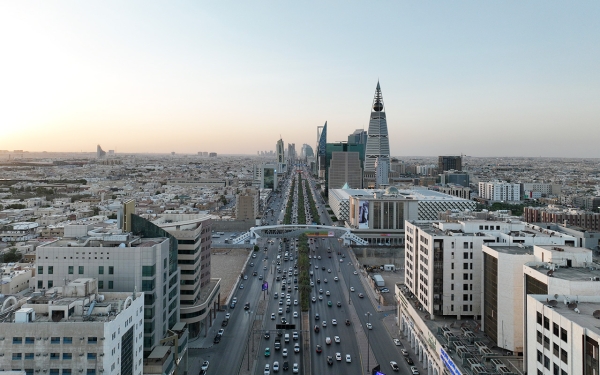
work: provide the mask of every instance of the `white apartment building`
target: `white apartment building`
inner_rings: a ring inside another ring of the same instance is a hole
[[[483,182],[479,182],[479,196],[484,199],[494,202],[500,202],[519,201],[521,200],[520,193],[520,184],[516,183],[516,184],[495,180],[497,181]]]
[[[528,374],[552,375],[557,374],[561,375],[574,374],[591,375],[600,373],[599,357],[600,329],[597,322],[600,317],[600,295],[567,295],[559,296],[559,301],[555,301],[553,293],[544,295],[528,295],[526,301],[526,328],[528,360],[526,369]],[[561,299],[572,301],[565,305]]]
[[[38,291],[68,284],[72,280],[83,277],[98,279],[97,288],[99,293],[110,292],[131,292],[138,290],[145,292],[144,315],[144,350],[148,351],[158,344],[169,329],[179,322],[180,273],[177,263],[176,244],[172,244],[170,235],[150,222],[139,218],[149,230],[163,235],[163,237],[147,238],[135,236],[130,233],[123,233],[119,230],[92,229],[92,225],[65,225],[65,237],[40,245],[37,249],[36,263],[37,271],[32,285]]]
[[[522,183],[522,192],[538,192],[542,194],[542,196],[560,195],[561,191],[561,185],[548,183]]]
[[[104,374],[119,375],[143,375],[143,293],[98,293],[95,279],[75,279],[63,287],[59,287],[43,292],[36,292],[31,296],[18,302],[13,296],[12,306],[1,313],[0,332],[0,368],[24,371],[28,375],[40,374],[59,375],[73,375],[77,374],[96,375]]]

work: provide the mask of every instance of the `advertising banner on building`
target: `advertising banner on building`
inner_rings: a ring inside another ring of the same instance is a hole
[[[368,229],[369,225],[369,202],[367,201],[359,201],[359,206],[358,225],[359,229]]]

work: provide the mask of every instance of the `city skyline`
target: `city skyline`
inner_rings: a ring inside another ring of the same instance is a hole
[[[525,156],[597,158],[600,115],[596,108],[600,90],[598,15],[600,4],[593,2],[486,3],[471,1],[452,6],[403,2],[378,5],[360,4],[272,4],[169,4],[136,2],[78,3],[4,3],[0,5],[0,30],[5,37],[5,58],[0,63],[1,78],[0,95],[5,108],[0,112],[0,149],[57,152],[94,152],[97,145],[121,153],[170,153],[195,154],[201,150],[223,154],[256,154],[256,150],[271,150],[280,133],[285,143],[316,145],[315,128],[328,121],[328,142],[344,140],[357,128],[367,130],[373,90],[378,78],[384,88],[391,156],[469,155],[482,157]]]

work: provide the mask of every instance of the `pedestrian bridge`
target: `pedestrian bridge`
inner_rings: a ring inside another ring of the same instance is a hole
[[[277,225],[253,227],[247,232],[244,233],[232,240],[232,244],[241,244],[249,240],[251,244],[255,244],[259,238],[296,238],[302,234],[306,235],[313,238],[339,238],[343,239],[345,245],[355,244],[365,246],[369,242],[353,234],[348,228],[332,226],[318,225],[312,225],[293,224],[289,225]]]

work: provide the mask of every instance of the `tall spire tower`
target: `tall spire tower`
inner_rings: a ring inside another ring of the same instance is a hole
[[[368,130],[368,134],[365,153],[364,172],[375,172],[376,168],[375,167],[376,160],[378,157],[382,161],[385,159],[390,160],[390,149],[389,144],[387,124],[384,104],[380,87],[379,81],[378,81],[373,102]]]

